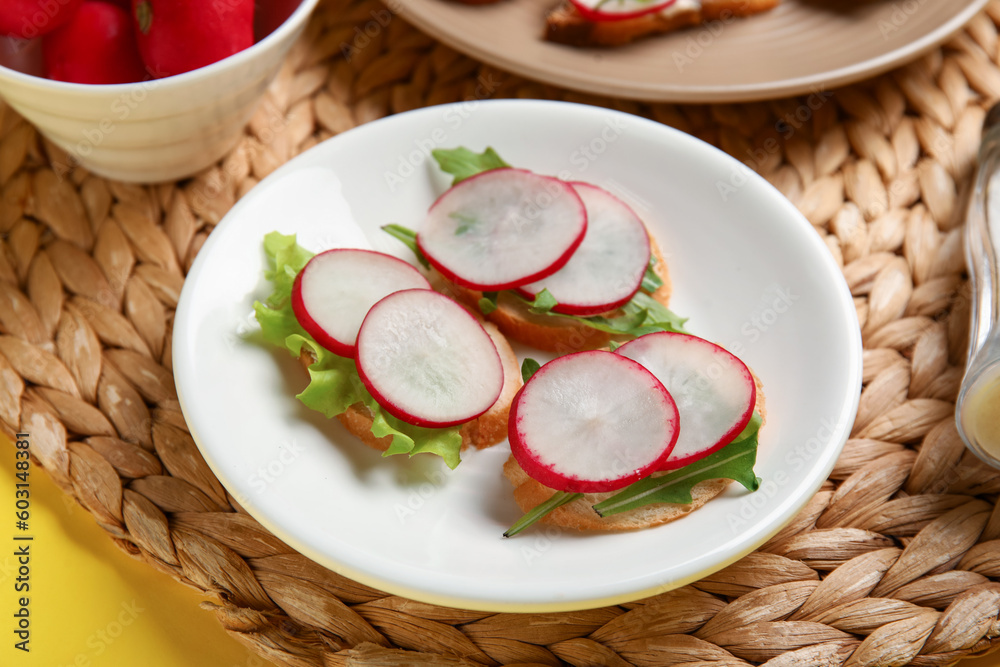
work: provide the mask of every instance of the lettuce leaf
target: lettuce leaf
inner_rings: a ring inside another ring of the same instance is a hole
[[[451,469],[459,464],[462,439],[458,427],[437,429],[414,426],[385,413],[363,385],[353,360],[334,354],[317,343],[298,323],[291,306],[291,292],[295,277],[313,255],[298,245],[295,237],[273,232],[265,236],[264,249],[271,265],[264,275],[273,284],[273,291],[263,302],[254,302],[254,310],[265,341],[286,350],[294,357],[298,358],[305,346],[316,360],[309,367],[310,383],[297,397],[303,404],[331,418],[343,413],[352,405],[362,402],[373,414],[372,434],[377,437],[392,436],[392,444],[383,455],[430,453],[441,456]]]

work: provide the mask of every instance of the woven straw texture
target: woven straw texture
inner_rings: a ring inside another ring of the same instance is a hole
[[[953,406],[964,360],[970,311],[960,225],[986,107],[1000,98],[1000,0],[943,48],[883,77],[829,93],[764,103],[703,106],[650,105],[594,98],[523,80],[466,58],[394,18],[345,59],[343,51],[385,9],[370,0],[331,0],[323,3],[234,151],[217,165],[184,182],[146,187],[107,181],[87,173],[0,103],[0,429],[31,433],[36,463],[85,507],[123,550],[195,588],[217,594],[216,616],[230,634],[280,665],[673,665],[729,667],[944,665],[1000,647],[1000,477],[965,452],[953,424]],[[272,536],[238,506],[209,471],[189,435],[177,403],[170,363],[171,322],[186,270],[214,226],[238,198],[284,161],[327,138],[367,121],[416,107],[473,98],[487,89],[492,97],[556,98],[610,106],[659,120],[719,146],[760,172],[796,204],[824,238],[853,293],[864,337],[864,387],[854,431],[830,479],[795,520],[757,552],[693,585],[631,604],[574,613],[492,614],[435,607],[372,590],[319,567]]]

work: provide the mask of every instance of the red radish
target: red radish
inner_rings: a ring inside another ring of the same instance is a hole
[[[415,267],[396,257],[373,251],[358,249],[333,249],[315,255],[296,276],[292,291],[292,308],[300,324],[319,344],[338,355],[353,358],[359,329],[370,308],[387,295],[400,290],[416,288],[431,289],[428,281]]]
[[[637,361],[652,372],[673,396],[680,414],[680,434],[674,450],[659,469],[670,470],[688,465],[729,444],[744,428],[751,419],[756,401],[756,385],[752,374],[743,362],[720,346],[693,335],[668,332],[646,334],[617,348],[616,353]]]
[[[71,16],[68,22],[45,36],[42,43],[46,75],[49,79],[84,84],[115,84],[137,82],[146,78],[146,73],[138,51],[136,40],[128,13],[120,7],[107,2],[88,0]]]
[[[587,215],[583,202],[571,185],[554,178],[519,169],[504,168],[486,171],[464,180],[447,191],[432,205],[417,239],[418,246],[426,258],[444,277],[461,286],[484,291],[500,290],[531,282],[552,274],[563,266],[583,240],[587,225]]]
[[[253,45],[254,0],[197,1],[157,0],[133,0],[132,14],[142,58],[149,71],[157,78],[175,75],[206,66],[232,55]]]
[[[381,300],[371,308],[358,333],[356,362],[359,374],[366,387],[384,409],[397,418],[417,426],[442,427],[464,423],[479,416],[496,402],[503,388],[504,376],[500,357],[491,338],[476,319],[464,308],[442,294],[426,289],[411,289],[393,293]]]
[[[567,492],[605,492],[619,489],[659,469],[674,447],[679,431],[678,411],[673,399],[659,380],[639,364],[619,355],[605,351],[585,351],[557,358],[541,367],[522,388],[512,404],[508,425],[512,454],[528,475],[548,487]]]
[[[584,19],[597,22],[622,20],[641,16],[661,11],[675,4],[678,0],[570,0]]]
[[[23,39],[32,39],[46,34],[67,23],[81,4],[83,0],[1,0],[0,5],[0,34]]]
[[[642,222],[629,206],[602,188],[586,183],[571,183],[585,204],[588,222],[584,240],[564,267],[555,273],[539,281],[519,287],[517,291],[526,298],[531,299],[545,287],[559,304],[552,309],[557,312],[581,316],[593,315],[614,310],[631,299],[639,288],[650,258],[650,246],[648,233]]]

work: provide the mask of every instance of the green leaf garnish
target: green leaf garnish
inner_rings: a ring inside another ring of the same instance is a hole
[[[525,383],[538,371],[541,366],[534,358],[526,357],[522,363],[521,368],[521,373],[522,379]]]
[[[268,305],[276,307],[289,303],[288,307],[290,312],[290,296],[295,277],[298,273],[312,257],[313,253],[297,245],[294,236],[286,236],[276,232],[271,232],[265,236],[264,243],[265,254],[271,259],[271,268],[265,271],[265,278],[274,284],[275,289],[268,299]]]
[[[621,314],[612,317],[598,316],[583,317],[556,312],[552,309],[557,303],[549,292],[543,289],[529,305],[532,313],[568,318],[595,329],[614,335],[630,337],[636,337],[649,333],[665,331],[683,333],[688,333],[683,326],[688,318],[682,318],[641,290],[635,294],[632,299],[620,308]]]
[[[503,534],[504,537],[511,537],[527,528],[539,520],[552,511],[581,497],[584,494],[565,492],[556,492],[547,500],[526,513],[507,530]]]
[[[755,411],[750,421],[740,434],[730,443],[718,451],[698,461],[664,475],[646,477],[630,485],[614,496],[592,507],[602,518],[655,503],[671,503],[684,504],[692,502],[691,489],[700,481],[723,478],[733,479],[752,492],[759,488],[760,480],[753,471],[758,443],[758,433],[762,423],[760,415]],[[551,497],[528,512],[503,534],[507,538],[522,531],[559,507],[580,498],[584,494],[556,491]]]
[[[537,314],[550,314],[550,312],[558,303],[548,290],[543,288],[540,292],[536,293],[534,299],[531,303],[530,308],[531,312]]]
[[[643,277],[640,288],[643,291],[652,294],[664,285],[663,281],[655,271],[655,267],[657,262],[656,257],[651,255],[650,260]]]
[[[371,431],[377,437],[392,436],[392,443],[383,455],[407,454],[412,456],[421,453],[429,453],[441,456],[447,466],[453,470],[460,462],[460,454],[462,438],[458,427],[444,428],[428,428],[411,425],[392,416],[379,409],[375,414]],[[371,405],[366,403],[371,410]],[[372,399],[372,403],[378,404]]]
[[[372,434],[377,437],[392,436],[392,443],[383,456],[404,453],[411,455],[424,452],[438,454],[451,469],[459,464],[462,439],[458,427],[435,429],[414,426],[387,414],[364,387],[353,360],[337,355],[322,347],[301,327],[291,308],[291,292],[295,277],[313,254],[297,245],[295,236],[285,236],[273,231],[265,237],[264,246],[270,265],[265,275],[272,282],[273,291],[263,302],[254,302],[255,315],[261,327],[262,336],[266,342],[287,350],[293,357],[299,357],[305,346],[315,360],[309,367],[310,382],[297,397],[304,405],[332,418],[358,403],[365,405],[373,416]],[[410,237],[409,230],[395,225],[388,225],[403,232],[401,236],[387,230],[401,240]]]
[[[761,422],[760,416],[755,412],[750,423],[734,441],[707,457],[664,475],[647,477],[632,484],[611,498],[594,505],[594,510],[603,517],[638,508],[654,503],[673,503],[684,504],[692,502],[691,490],[696,483],[707,480],[723,478],[735,480],[751,492],[758,489],[760,482],[752,469],[755,463],[758,441],[757,437]]]
[[[454,176],[452,183],[454,185],[476,174],[493,169],[510,167],[491,147],[487,147],[483,153],[476,153],[464,147],[459,147],[452,149],[436,149],[432,151],[432,155],[443,171]]]
[[[418,245],[416,240],[417,236],[416,232],[398,224],[388,224],[381,227],[381,229],[406,245],[413,253],[418,261],[425,269],[429,269],[430,265],[423,254]]]
[[[497,309],[498,305],[497,301],[498,297],[498,292],[484,292],[478,302],[480,312],[484,315],[488,315]]]
[[[639,328],[632,334],[637,336],[656,331],[668,331],[682,333],[688,333],[683,325],[689,320],[681,317],[645,292],[639,290],[631,300],[621,308],[625,316],[636,315],[641,312],[645,312],[645,317]]]

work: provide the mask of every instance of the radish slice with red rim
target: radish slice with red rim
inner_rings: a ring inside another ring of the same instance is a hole
[[[606,351],[586,351],[557,358],[540,368],[520,390],[512,405],[508,425],[512,453],[524,471],[545,486],[567,492],[605,492],[620,489],[658,469],[671,451],[678,436],[678,412],[673,400],[662,384],[647,369],[625,357]]]
[[[658,469],[671,470],[688,465],[729,444],[745,427],[752,416],[756,400],[756,385],[752,374],[742,361],[720,346],[693,335],[664,332],[644,335],[620,346],[615,353],[637,361],[660,380],[675,400],[680,416],[680,434],[672,452]]]
[[[584,19],[597,22],[629,19],[661,11],[675,4],[678,0],[570,0]]]
[[[444,427],[463,423],[481,415],[497,401],[503,387],[504,375],[500,358],[493,341],[477,320],[461,306],[442,294],[427,289],[415,289],[396,292],[382,299],[370,309],[358,333],[356,363],[362,382],[383,408],[392,415],[410,424],[428,427]]]
[[[587,216],[583,202],[572,186],[560,180],[519,169],[506,168],[487,171],[466,179],[446,191],[431,207],[417,238],[417,244],[428,261],[446,278],[459,285],[476,290],[491,291],[506,289],[537,280],[555,272],[564,265],[582,241],[587,227]]]
[[[544,287],[558,303],[552,311],[579,316],[589,316],[614,310],[630,300],[639,289],[650,258],[650,245],[648,233],[643,223],[629,206],[602,188],[586,183],[575,182],[571,184],[583,200],[587,213],[587,230],[582,242],[564,267],[555,273],[539,281],[516,288],[522,296],[532,300]]]
[[[292,308],[299,323],[323,347],[341,356],[353,358],[358,331],[370,308],[388,294],[405,289],[430,288],[429,282],[415,267],[396,257],[370,250],[344,248],[329,250],[315,255],[296,276],[292,291]]]

